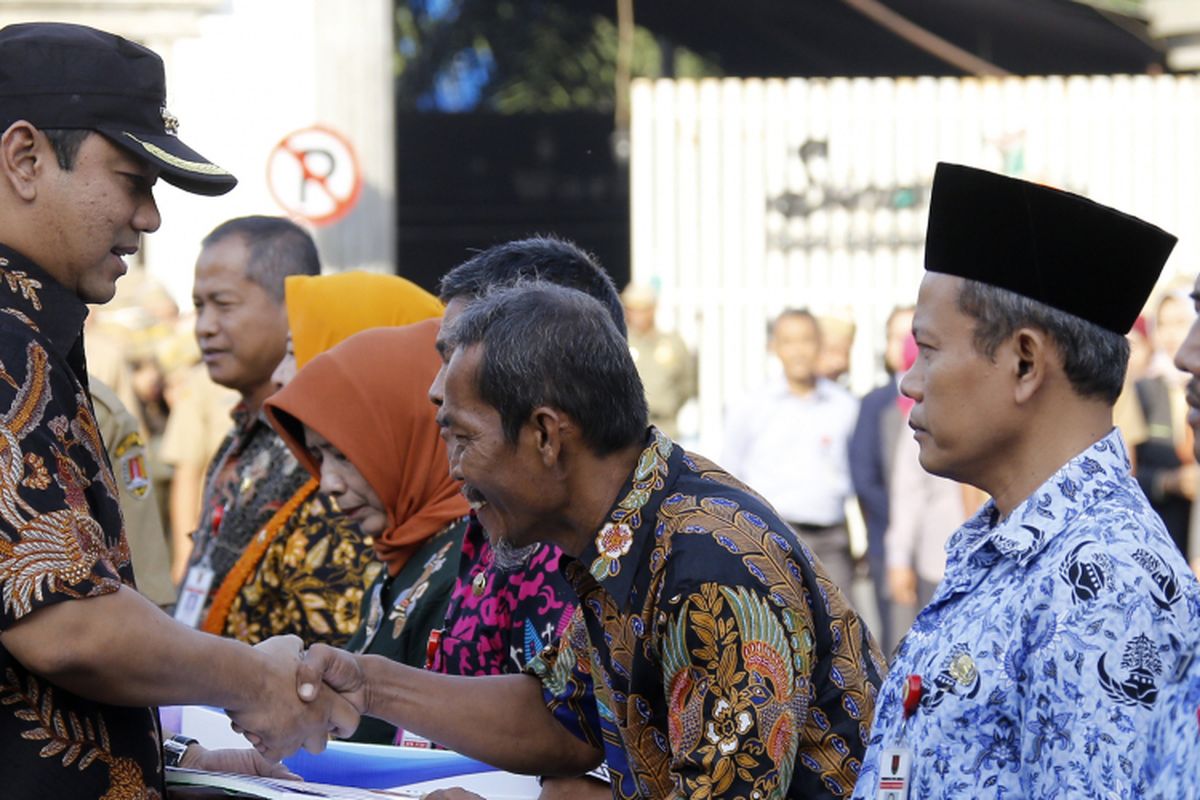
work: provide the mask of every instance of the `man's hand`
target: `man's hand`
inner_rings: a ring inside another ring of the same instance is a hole
[[[566,778],[552,778],[548,777],[543,780],[542,788],[537,800],[610,800],[613,794],[610,786],[600,781],[585,776]]]
[[[301,702],[296,693],[298,667],[303,663],[301,659],[302,644],[296,636],[274,637],[254,648],[261,657],[263,689],[252,703],[242,708],[226,710],[235,726],[269,760],[278,761],[302,748],[317,754],[325,749],[330,733],[345,738],[355,731],[359,722],[359,714],[355,707],[329,689],[320,687],[309,702]]]
[[[249,748],[209,750],[198,744],[192,744],[188,748],[179,765],[184,768],[218,772],[233,773],[269,777],[288,780],[301,780],[300,776],[293,773],[284,765],[267,761],[258,751]]]
[[[296,690],[300,698],[306,702],[311,702],[318,697],[318,691],[323,682],[353,706],[359,715],[365,715],[369,706],[369,687],[361,668],[354,655],[345,651],[318,644],[309,649],[304,653],[298,669]]]
[[[888,567],[887,569],[887,587],[892,600],[897,603],[905,605],[917,605],[917,574],[911,567]]]

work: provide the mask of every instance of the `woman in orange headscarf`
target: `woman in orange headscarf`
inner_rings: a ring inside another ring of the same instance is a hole
[[[202,627],[209,632],[229,636],[253,644],[274,635],[294,633],[308,644],[320,642],[342,647],[359,626],[365,589],[372,584],[380,569],[373,537],[340,512],[335,502],[318,490],[318,480],[314,477],[303,484],[250,541],[218,589]],[[290,335],[288,355],[276,371],[275,383],[282,386],[308,360],[354,334],[370,328],[402,325],[441,316],[442,306],[433,295],[399,276],[353,271],[333,275],[288,277],[284,285]]]
[[[426,392],[441,364],[434,347],[439,321],[431,320],[410,326],[372,330],[356,335],[314,359],[264,405],[265,414],[303,466],[320,481],[320,487],[373,539],[375,553],[385,568],[371,590],[365,619],[348,647],[418,667],[424,665],[430,632],[441,625],[457,569],[458,556],[469,507],[447,470],[448,457]],[[355,738],[361,741],[391,742],[396,728],[376,720],[365,720]]]

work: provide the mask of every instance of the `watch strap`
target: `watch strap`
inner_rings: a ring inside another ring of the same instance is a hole
[[[163,762],[165,767],[178,767],[189,746],[193,744],[198,744],[198,740],[182,735],[174,735],[163,741]]]

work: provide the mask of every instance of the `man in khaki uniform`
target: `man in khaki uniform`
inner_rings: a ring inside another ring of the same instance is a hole
[[[662,332],[655,325],[657,298],[655,290],[648,286],[632,283],[622,292],[621,299],[625,310],[630,350],[636,367],[643,384],[649,408],[650,422],[673,439],[680,438],[676,420],[679,410],[697,393],[696,360],[678,334]]]
[[[92,374],[89,383],[97,424],[104,442],[116,478],[121,510],[129,543],[139,591],[159,606],[168,606],[174,604],[176,592],[170,576],[168,552],[161,519],[153,491],[150,466],[147,459],[146,444],[137,421],[121,402],[114,391]]]
[[[172,408],[162,440],[160,458],[174,469],[170,494],[171,551],[170,573],[176,584],[183,579],[192,547],[190,535],[198,525],[205,470],[229,430],[231,411],[238,398],[237,392],[218,385],[211,380],[203,364],[197,364],[187,370],[172,393]]]

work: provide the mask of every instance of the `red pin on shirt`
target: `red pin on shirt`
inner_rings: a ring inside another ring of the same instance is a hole
[[[922,696],[923,690],[922,681],[920,676],[915,674],[910,674],[906,679],[903,687],[902,700],[904,715],[906,719],[912,715],[918,707]]]
[[[443,629],[435,629],[430,632],[427,642],[425,669],[432,670],[434,661],[440,646],[441,637],[443,633]]]
[[[218,505],[213,508],[211,524],[213,536],[215,539],[219,534],[225,509],[224,505]]]

